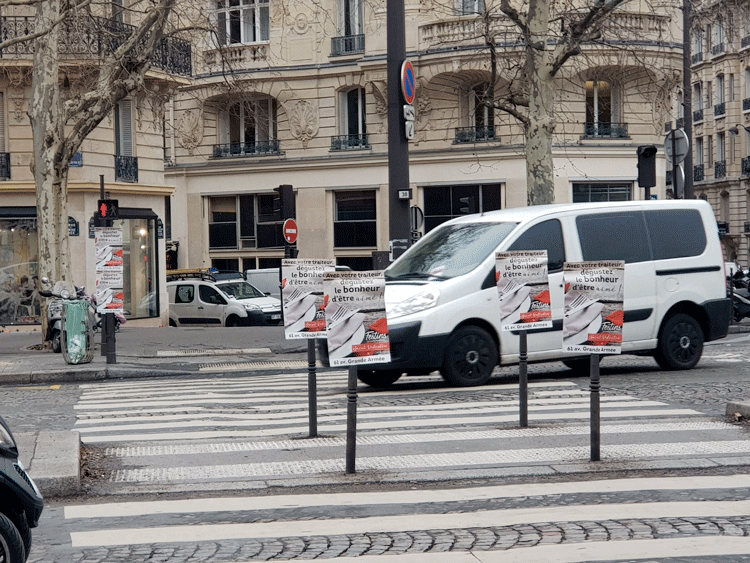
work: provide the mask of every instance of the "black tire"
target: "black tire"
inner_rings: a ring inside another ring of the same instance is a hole
[[[14,513],[11,515],[13,522],[20,534],[24,548],[25,557],[27,560],[30,553],[32,541],[32,533],[27,521],[25,513]]]
[[[0,514],[0,560],[4,563],[25,563],[26,558],[25,555],[23,540],[19,531],[10,519],[4,514]]]
[[[655,358],[661,368],[667,370],[684,370],[693,368],[698,362],[702,354],[704,339],[703,332],[699,323],[689,315],[680,313],[672,316],[664,324],[659,337]]]
[[[61,331],[56,330],[53,331],[51,340],[52,344],[52,349],[54,353],[61,353],[62,349],[61,336]]]
[[[562,363],[567,367],[576,372],[581,372],[590,373],[590,359],[586,358],[576,358],[574,359],[570,359],[562,360]]]
[[[475,386],[485,384],[489,379],[498,361],[498,350],[496,342],[489,333],[480,327],[470,326],[458,328],[449,339],[441,372],[442,377],[450,384],[456,386]]]
[[[397,381],[401,376],[403,372],[396,370],[374,370],[358,369],[357,376],[360,381],[370,386],[381,388],[388,387]]]
[[[226,319],[226,327],[239,327],[241,323],[239,318],[233,315]]]

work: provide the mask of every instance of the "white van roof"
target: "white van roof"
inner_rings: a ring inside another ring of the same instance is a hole
[[[581,203],[566,203],[510,208],[494,211],[457,217],[442,224],[455,224],[485,222],[508,222],[523,223],[550,214],[556,214],[562,212],[573,212],[590,210],[599,211],[637,209],[649,209],[668,208],[675,209],[698,208],[706,206],[710,209],[708,202],[701,200],[635,200],[637,201]]]

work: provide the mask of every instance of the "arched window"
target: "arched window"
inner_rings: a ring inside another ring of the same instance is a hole
[[[222,114],[223,125],[221,133],[223,145],[218,146],[222,153],[214,156],[228,156],[227,152],[232,155],[277,153],[279,149],[277,137],[277,105],[276,100],[267,96],[241,102],[237,102],[229,105],[228,109]]]
[[[586,114],[585,131],[586,137],[608,137],[621,138],[627,136],[627,125],[619,122],[619,103],[617,92],[613,87],[611,82],[603,80],[588,80],[585,84],[585,107]]]

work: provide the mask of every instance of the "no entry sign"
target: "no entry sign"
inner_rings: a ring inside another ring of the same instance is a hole
[[[285,240],[288,244],[292,244],[296,243],[298,236],[298,228],[295,219],[290,218],[286,220],[283,224],[283,236]]]

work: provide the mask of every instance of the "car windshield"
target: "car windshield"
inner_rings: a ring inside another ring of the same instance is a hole
[[[438,228],[432,231],[406,252],[386,270],[385,275],[387,280],[402,279],[448,279],[468,273],[484,261],[518,224],[509,222],[495,223],[482,222],[476,223],[453,224]]]
[[[218,286],[224,293],[237,299],[247,299],[252,298],[265,297],[265,295],[249,283],[244,281],[237,281],[235,282],[218,284]]]

